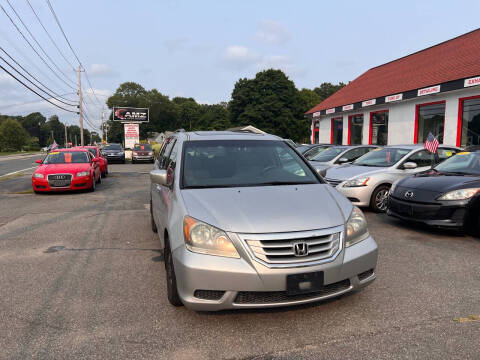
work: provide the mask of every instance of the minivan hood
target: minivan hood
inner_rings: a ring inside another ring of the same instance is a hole
[[[340,180],[344,181],[360,175],[364,175],[368,176],[373,174],[385,172],[389,168],[383,167],[376,167],[362,166],[351,164],[347,164],[331,168],[327,171],[326,178]]]
[[[268,233],[301,231],[328,228],[344,224],[352,209],[350,202],[334,189],[325,184],[311,184],[307,185],[295,185],[248,187],[204,189],[182,189],[182,194],[188,215],[226,231],[241,233]]]

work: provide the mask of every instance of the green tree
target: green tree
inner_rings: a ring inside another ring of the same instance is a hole
[[[300,90],[299,94],[302,102],[302,107],[305,111],[305,112],[311,109],[315,106],[321,102],[320,96],[314,91],[309,89],[303,88],[305,89]]]
[[[324,100],[342,88],[347,85],[345,83],[341,82],[337,84],[336,85],[329,82],[325,82],[321,84],[320,85],[320,86],[313,89],[314,92],[319,96],[320,100],[319,102],[323,101]]]
[[[0,151],[18,151],[22,150],[22,147],[26,145],[29,139],[29,136],[27,132],[22,126],[18,120],[12,119],[7,119],[1,122],[0,129]]]
[[[29,134],[31,137],[35,137],[39,139],[38,140],[40,146],[47,146],[47,141],[50,135],[46,127],[45,126],[46,122],[46,118],[42,114],[38,112],[34,112],[18,120],[21,124]]]
[[[252,125],[264,131],[286,138],[290,138],[296,141],[305,141],[308,137],[309,125],[308,120],[304,118],[304,105],[298,90],[290,79],[280,70],[276,70],[271,69],[257,73],[254,79],[240,79],[235,85],[232,95],[232,99],[229,105],[230,120],[233,126]]]

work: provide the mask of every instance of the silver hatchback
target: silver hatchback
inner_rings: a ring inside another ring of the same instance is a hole
[[[151,173],[151,203],[152,229],[157,232],[164,251],[168,300],[175,306],[183,305],[196,310],[218,310],[232,308],[265,307],[281,306],[306,303],[334,297],[363,287],[374,281],[377,261],[377,244],[370,235],[362,212],[342,195],[329,186],[294,148],[278,137],[266,134],[250,134],[230,132],[177,132],[165,141],[154,169]]]
[[[385,212],[387,208],[388,194],[391,185],[396,181],[410,175],[427,170],[436,164],[453,155],[461,149],[454,147],[440,145],[437,156],[425,150],[423,145],[393,145],[377,149],[361,157],[352,163],[327,170],[325,180],[349,199],[355,205],[361,207],[369,207],[376,212]]]

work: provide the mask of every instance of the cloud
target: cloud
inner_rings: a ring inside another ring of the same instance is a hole
[[[245,69],[252,66],[257,63],[261,60],[261,56],[250,50],[244,46],[232,45],[227,47],[224,51],[223,56],[223,63],[228,67],[235,69]]]
[[[91,64],[90,68],[88,72],[91,77],[113,77],[118,75],[118,73],[111,69],[108,65],[104,64]]]
[[[262,61],[257,64],[258,71],[269,69],[277,69],[281,70],[289,75],[297,77],[302,77],[306,75],[308,69],[296,65],[291,57],[282,55],[270,55],[272,56],[267,56],[262,59]]]
[[[283,25],[277,22],[270,20],[262,20],[257,27],[257,31],[254,36],[260,41],[267,44],[273,44],[277,45],[279,44],[283,44],[290,40],[291,36]]]
[[[189,40],[185,37],[177,37],[164,41],[164,45],[167,49],[168,51],[173,53],[174,52],[181,50],[183,50],[186,46]]]

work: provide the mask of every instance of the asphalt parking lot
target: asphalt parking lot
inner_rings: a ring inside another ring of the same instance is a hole
[[[35,195],[31,193],[28,173],[0,181],[0,358],[11,359],[39,358],[71,359],[157,359],[161,358],[184,359],[244,358],[253,359],[380,359],[399,358],[478,359],[480,351],[480,321],[475,320],[480,313],[480,240],[460,234],[405,224],[385,216],[367,212],[370,231],[378,242],[380,251],[376,282],[362,291],[326,302],[280,309],[229,311],[217,313],[199,313],[169,305],[166,297],[165,276],[162,253],[155,235],[151,232],[148,208],[150,164],[110,165],[110,175],[102,181],[94,193]]]

